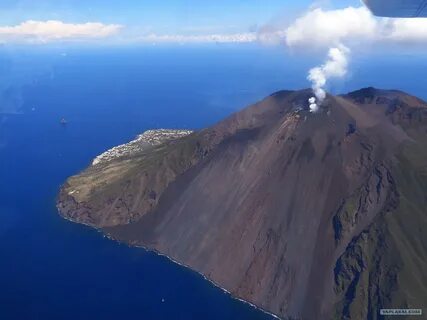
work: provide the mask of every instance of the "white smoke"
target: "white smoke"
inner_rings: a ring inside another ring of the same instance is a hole
[[[309,101],[309,106],[310,112],[317,112],[319,108],[318,103],[317,105],[316,99],[315,97],[311,97],[310,99],[309,97],[308,103]]]
[[[312,87],[315,97],[311,97],[309,100],[309,104],[310,112],[317,112],[320,106],[326,97],[325,87],[329,79],[334,78],[342,78],[347,74],[350,49],[341,44],[336,47],[330,48],[328,53],[328,57],[325,63],[320,66],[315,67],[309,70],[309,73],[307,79],[312,83]]]

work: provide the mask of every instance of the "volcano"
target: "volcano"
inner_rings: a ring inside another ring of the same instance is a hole
[[[149,137],[123,145],[66,182],[61,188],[57,204],[60,214],[70,220],[95,227],[114,239],[161,253],[201,274],[233,295],[283,319],[378,319],[382,308],[421,308],[427,296],[427,192],[427,103],[402,91],[365,88],[348,94],[336,96],[328,95],[317,113],[310,113],[307,106],[312,90],[280,91],[208,128],[198,131],[152,131]]]

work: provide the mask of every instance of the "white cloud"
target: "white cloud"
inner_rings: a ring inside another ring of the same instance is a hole
[[[356,8],[352,7],[335,10],[324,10],[320,8],[312,9],[294,21],[284,32],[283,39],[287,46],[308,48],[319,47],[328,47],[335,46],[344,42],[349,45],[353,43],[366,43],[373,40],[377,43],[402,43],[427,44],[427,19],[419,18],[408,18],[404,19],[380,18],[374,17],[368,9],[364,7]]]
[[[301,17],[295,20],[295,22],[288,27],[285,32],[285,40],[287,45],[292,47],[297,46],[328,46],[335,45],[343,40],[348,40],[364,38],[371,39],[375,34],[378,28],[378,22],[366,8],[362,7],[359,8],[349,7],[344,9],[338,10],[325,11],[320,8],[311,10]]]
[[[257,35],[254,33],[239,33],[235,34],[220,34],[198,35],[164,35],[152,34],[138,38],[141,42],[161,43],[209,43],[213,42],[224,43],[244,43],[253,42],[257,40]]]
[[[312,8],[285,28],[276,28],[269,26],[265,26],[256,32],[201,34],[203,35],[191,35],[170,34],[162,35],[154,33],[137,38],[137,41],[156,43],[166,42],[173,43],[239,43],[260,42],[266,44],[272,44],[285,43],[288,47],[297,48],[333,47],[343,43],[350,47],[354,44],[364,44],[368,42],[383,43],[398,43],[427,44],[427,19],[395,19],[374,17],[369,10],[362,6],[333,10],[326,10],[319,8]],[[117,24],[105,24],[97,22],[77,23],[67,23],[56,20],[40,21],[28,20],[17,25],[9,26],[0,26],[0,42],[46,42],[62,40],[77,40],[103,38],[117,34],[123,27]]]
[[[10,41],[14,41],[19,42],[23,41],[38,42],[49,42],[49,41],[73,39],[104,38],[118,33],[122,27],[122,26],[115,24],[106,24],[95,22],[90,22],[78,24],[65,23],[61,21],[54,20],[44,21],[38,21],[30,20],[14,26],[4,26],[0,27],[0,40],[5,42]]]
[[[403,19],[393,19],[388,27],[389,31],[386,35],[386,39],[390,41],[397,42],[418,43],[423,44],[427,44],[427,18],[407,18]]]
[[[172,34],[160,35],[155,33],[138,38],[139,41],[157,43],[163,42],[178,43],[201,43],[206,42],[235,43],[260,42],[264,44],[278,44],[283,43],[292,48],[314,49],[336,47],[343,43],[347,46],[351,47],[356,44],[366,44],[370,42],[380,44],[407,43],[427,45],[427,19],[396,19],[375,17],[365,6],[360,7],[350,7],[334,10],[326,10],[319,8],[312,8],[294,21],[285,28],[279,28],[267,25],[254,32],[222,34],[188,35]]]

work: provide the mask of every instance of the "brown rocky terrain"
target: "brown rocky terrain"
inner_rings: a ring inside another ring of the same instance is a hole
[[[427,103],[402,92],[366,88],[346,95],[327,97],[320,111],[314,114],[307,110],[311,90],[278,92],[209,128],[157,144],[94,166],[69,179],[61,189],[58,199],[59,212],[66,218],[99,228],[115,239],[160,252],[202,274],[234,295],[285,319],[379,319],[379,308],[424,308],[427,295],[427,133]]]

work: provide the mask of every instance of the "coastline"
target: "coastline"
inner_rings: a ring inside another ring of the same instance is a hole
[[[149,248],[140,244],[136,245],[131,244],[127,242],[119,240],[114,237],[110,234],[104,232],[102,228],[82,222],[78,222],[72,219],[61,214],[60,210],[58,208],[58,214],[65,220],[72,223],[82,225],[86,227],[90,228],[94,230],[102,235],[102,237],[121,245],[125,245],[130,248],[136,248],[144,250],[144,251],[153,253],[159,256],[164,257],[168,260],[179,266],[189,270],[195,273],[200,276],[205,280],[215,287],[219,289],[225,293],[230,297],[235,300],[237,300],[246,304],[257,310],[262,312],[276,319],[281,320],[286,320],[286,318],[281,318],[281,317],[262,308],[248,301],[238,297],[234,295],[229,291],[221,286],[211,279],[204,274],[195,270],[189,266],[185,264],[179,262],[174,259],[166,254],[162,253],[157,250]]]

